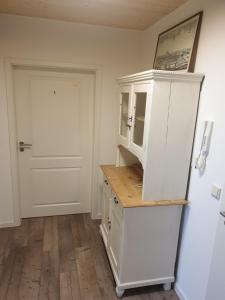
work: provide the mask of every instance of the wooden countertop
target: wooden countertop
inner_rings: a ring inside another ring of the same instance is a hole
[[[185,200],[171,200],[149,201],[142,201],[142,177],[140,172],[138,172],[137,168],[131,167],[133,166],[127,167],[117,167],[113,165],[102,165],[101,168],[113,191],[121,203],[123,207],[127,208],[131,207],[154,206],[160,206],[181,205],[185,205],[189,202]]]

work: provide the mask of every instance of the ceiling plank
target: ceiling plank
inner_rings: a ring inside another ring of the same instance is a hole
[[[144,30],[164,16],[168,14],[187,1],[188,0],[62,0],[0,0],[0,13],[14,14],[33,17],[37,17],[61,20],[66,21],[97,25],[125,28],[129,29]]]

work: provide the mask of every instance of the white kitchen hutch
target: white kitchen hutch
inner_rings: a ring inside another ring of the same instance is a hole
[[[199,74],[152,70],[122,77],[117,80],[120,86],[120,109],[116,166],[110,165],[101,166],[104,176],[102,196],[102,221],[100,229],[115,279],[117,296],[122,296],[125,289],[154,284],[163,284],[164,289],[170,289],[174,279],[174,268],[176,256],[182,206],[187,204],[186,194],[199,97],[203,75]]]

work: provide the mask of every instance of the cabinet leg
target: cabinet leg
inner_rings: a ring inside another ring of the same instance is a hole
[[[171,290],[171,283],[166,283],[164,285],[163,283],[163,288],[166,292],[167,291]]]
[[[117,297],[121,298],[123,295],[125,290],[118,287],[116,287],[116,293]]]

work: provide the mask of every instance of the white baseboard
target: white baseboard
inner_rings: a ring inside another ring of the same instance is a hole
[[[180,300],[188,300],[186,296],[184,295],[183,291],[182,291],[177,283],[175,283],[174,288],[175,291]]]
[[[14,227],[19,226],[22,224],[20,222],[8,221],[3,221],[5,222],[0,222],[0,228]]]

